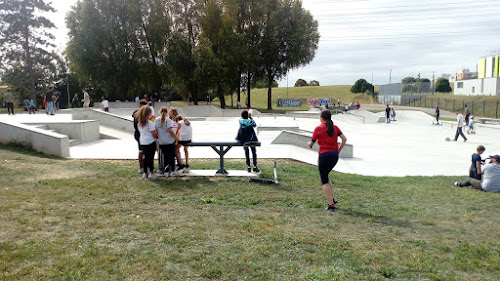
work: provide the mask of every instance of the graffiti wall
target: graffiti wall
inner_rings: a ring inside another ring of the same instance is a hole
[[[277,105],[277,107],[301,107],[302,105],[302,99],[277,99],[276,103]]]

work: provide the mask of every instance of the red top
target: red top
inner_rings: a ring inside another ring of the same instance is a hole
[[[339,149],[338,144],[338,136],[342,135],[342,133],[338,127],[334,124],[334,134],[331,136],[328,135],[326,131],[326,123],[323,123],[315,128],[312,138],[313,142],[317,141],[320,147],[319,154],[322,154],[330,152],[338,152]]]

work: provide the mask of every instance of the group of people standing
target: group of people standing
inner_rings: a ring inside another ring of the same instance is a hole
[[[158,177],[157,173],[165,175],[165,177],[178,176],[181,171],[187,172],[189,169],[189,158],[188,149],[185,145],[192,140],[192,129],[189,120],[180,116],[175,108],[168,109],[165,107],[161,107],[159,117],[154,116],[150,106],[146,100],[140,100],[139,105],[139,109],[134,112],[132,116],[134,119],[135,137],[139,146],[139,162],[140,166],[139,173],[142,174],[143,178],[154,179]],[[154,157],[157,150],[159,153],[159,162],[158,169],[154,169]],[[185,165],[180,154],[180,148],[184,145],[185,160]],[[174,163],[177,158],[177,165]]]
[[[385,111],[386,113],[386,123],[390,123],[392,121],[396,121],[396,113],[394,109],[389,107],[389,103],[388,105],[387,103]]]

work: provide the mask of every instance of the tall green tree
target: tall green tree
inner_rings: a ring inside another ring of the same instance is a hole
[[[29,98],[35,101],[39,99],[43,94],[45,89],[50,86],[55,84],[60,80],[60,76],[66,74],[66,68],[65,63],[59,55],[53,52],[52,53],[36,51],[32,53],[32,59],[33,63],[30,74],[22,62],[24,61],[15,62],[6,70],[3,77],[3,81],[6,83],[19,95],[18,98],[23,99]],[[33,99],[31,84],[27,83],[31,74],[34,75],[36,96]]]
[[[266,76],[268,83],[268,109],[272,109],[272,84],[274,80],[279,80],[291,70],[307,64],[314,58],[318,45],[319,39],[318,24],[309,12],[303,9],[301,1],[295,0],[268,0],[268,5],[267,16],[268,20],[264,32],[264,36],[261,47],[263,60],[263,70]]]
[[[364,93],[367,91],[373,93],[374,88],[372,84],[368,82],[364,79],[358,79],[353,86],[352,86],[350,91],[353,93]]]
[[[435,90],[437,92],[439,92],[448,93],[452,91],[452,89],[450,85],[449,80],[445,78],[439,78],[436,83]]]
[[[84,80],[90,86],[104,89],[111,98],[131,98],[135,95],[129,91],[137,84],[140,77],[140,61],[145,59],[144,42],[139,36],[143,33],[141,7],[137,1],[119,0],[114,1],[100,0],[84,0],[78,2],[67,15],[66,22],[69,29],[69,35],[70,39],[67,46],[67,53],[70,63],[71,70]]]
[[[3,68],[7,65],[14,65],[19,68],[10,72],[24,73],[27,77],[24,88],[28,89],[31,99],[36,100],[36,84],[37,84],[34,66],[39,63],[34,58],[41,58],[49,55],[45,48],[53,45],[51,42],[55,37],[47,30],[54,27],[53,23],[42,14],[46,12],[56,12],[49,1],[41,0],[0,0],[0,51]]]

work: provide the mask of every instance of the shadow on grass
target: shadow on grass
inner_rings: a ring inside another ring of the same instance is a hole
[[[65,159],[57,156],[51,155],[50,155],[34,150],[33,148],[28,145],[20,143],[11,142],[11,143],[4,144],[0,144],[0,149],[3,150],[14,152],[26,155],[33,156],[41,158],[50,159],[54,159],[63,160]]]
[[[399,227],[409,228],[413,227],[413,224],[406,220],[390,218],[385,216],[376,215],[364,212],[354,210],[350,209],[345,210],[341,209],[338,209],[337,212],[342,214],[366,219],[378,223],[385,225]]]

